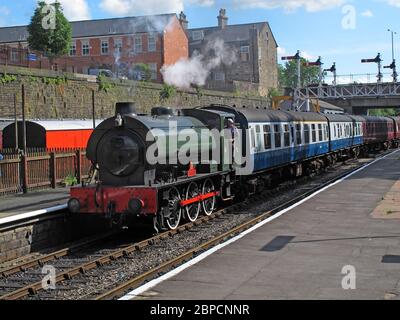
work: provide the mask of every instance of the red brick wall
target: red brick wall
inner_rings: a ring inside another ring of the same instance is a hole
[[[182,58],[189,58],[189,47],[187,35],[178,20],[178,19],[174,18],[169,27],[167,31],[164,35],[164,63],[167,65],[173,64]]]
[[[176,16],[163,34],[158,34],[156,40],[156,52],[148,52],[148,33],[136,34],[141,36],[142,40],[142,52],[138,53],[134,52],[134,43],[135,35],[116,35],[86,39],[72,39],[76,44],[76,56],[71,56],[67,55],[53,61],[57,66],[58,70],[87,74],[89,68],[94,68],[101,67],[110,68],[113,72],[117,71],[114,54],[115,39],[122,38],[122,51],[119,63],[125,64],[126,68],[132,68],[134,64],[145,63],[145,64],[154,63],[157,65],[157,82],[162,82],[162,76],[160,72],[161,67],[165,64],[172,64],[183,57],[187,58],[189,54],[187,37]],[[29,62],[29,67],[33,68],[52,69],[47,58],[43,57],[36,61]],[[101,55],[101,39],[108,39],[108,55]],[[82,56],[82,44],[85,40],[89,41],[90,51],[88,56]]]

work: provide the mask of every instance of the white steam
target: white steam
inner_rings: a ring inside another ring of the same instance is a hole
[[[194,54],[190,59],[185,58],[181,59],[173,65],[163,66],[161,72],[164,78],[164,82],[182,89],[188,89],[193,85],[200,86],[204,86],[211,71],[221,65],[229,66],[238,60],[236,53],[225,45],[223,40],[217,38],[216,40],[207,44],[203,53],[200,54],[196,52]]]

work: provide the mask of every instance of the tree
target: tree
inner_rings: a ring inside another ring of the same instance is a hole
[[[282,88],[287,87],[291,87],[293,88],[297,86],[297,60],[292,60],[283,65],[278,64],[279,78],[280,85]],[[305,58],[301,58],[301,68],[300,66],[301,74],[301,86],[306,86],[312,84],[319,83],[319,67],[314,66],[307,67],[303,65],[308,62]]]
[[[32,50],[43,51],[51,61],[58,57],[68,53],[70,44],[72,39],[72,29],[70,24],[63,14],[61,4],[57,2],[47,5],[44,1],[40,1],[37,6],[29,24],[28,29],[29,34],[28,39],[29,46]]]
[[[369,115],[374,116],[396,116],[400,114],[400,109],[398,108],[387,108],[385,109],[370,109],[369,111]]]

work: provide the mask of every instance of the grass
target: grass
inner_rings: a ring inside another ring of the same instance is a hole
[[[63,181],[66,187],[67,186],[73,186],[77,184],[78,184],[77,178],[72,174],[70,174],[66,177],[65,177],[64,181]]]

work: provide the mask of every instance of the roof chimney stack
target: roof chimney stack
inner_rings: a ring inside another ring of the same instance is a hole
[[[186,16],[182,10],[179,15],[179,21],[182,27],[186,30],[188,27],[188,19],[187,21]]]
[[[226,9],[220,9],[219,14],[218,18],[217,16],[218,22],[218,26],[222,29],[226,27],[227,25],[228,17],[226,15]]]

